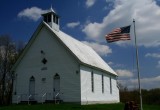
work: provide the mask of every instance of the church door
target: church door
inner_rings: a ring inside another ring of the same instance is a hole
[[[35,78],[33,76],[30,78],[29,85],[29,95],[31,95],[30,98],[32,100],[34,100],[35,90]]]
[[[54,86],[53,90],[54,92],[54,96],[58,94],[60,91],[60,77],[57,73],[54,77]]]

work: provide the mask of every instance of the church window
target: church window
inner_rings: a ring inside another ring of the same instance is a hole
[[[35,79],[32,75],[32,77],[30,77],[30,81],[35,81]]]
[[[102,93],[104,93],[104,77],[102,73]]]
[[[93,93],[94,91],[94,75],[92,70],[91,75],[91,87]]]
[[[42,82],[45,83],[46,82],[46,78],[42,78]]]
[[[42,61],[43,64],[46,64],[47,63],[47,59],[43,58]]]
[[[29,82],[29,94],[32,95],[31,99],[34,99],[35,91],[35,79],[32,75],[32,77],[30,77]]]
[[[112,80],[110,76],[110,94],[112,94]]]

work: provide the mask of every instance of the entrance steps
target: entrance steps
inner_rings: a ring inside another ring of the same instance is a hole
[[[44,104],[45,103],[50,103],[59,104],[63,102],[63,100],[59,99],[55,99],[57,100],[45,100]]]

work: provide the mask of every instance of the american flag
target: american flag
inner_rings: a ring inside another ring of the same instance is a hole
[[[130,40],[130,25],[128,26],[122,27],[114,29],[114,30],[105,36],[108,43],[114,42],[122,40]]]

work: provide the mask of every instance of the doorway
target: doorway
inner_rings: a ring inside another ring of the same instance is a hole
[[[53,84],[54,82],[53,86],[54,84],[53,91],[55,97],[59,92],[60,94],[60,77],[57,73],[55,76],[54,74],[54,79]]]
[[[29,95],[31,100],[34,100],[35,92],[35,79],[32,75],[32,77],[30,77],[29,82]],[[30,97],[30,95],[31,95],[31,96]]]

